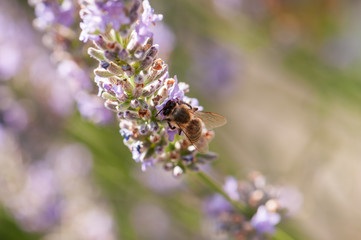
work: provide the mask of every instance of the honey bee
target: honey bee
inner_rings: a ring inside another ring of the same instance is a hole
[[[158,112],[156,116],[162,112],[168,124],[171,129],[175,129],[178,127],[179,131],[179,135],[183,131],[185,135],[191,144],[200,152],[206,152],[208,148],[208,143],[204,143],[201,138],[202,134],[202,122],[208,130],[224,125],[227,121],[224,116],[211,112],[198,111],[199,108],[193,107],[189,104],[182,101],[176,100],[169,100],[162,109]]]

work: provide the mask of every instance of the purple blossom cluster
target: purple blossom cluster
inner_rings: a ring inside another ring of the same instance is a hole
[[[102,100],[94,94],[94,88],[91,80],[89,76],[91,71],[87,63],[87,59],[82,53],[82,47],[77,37],[80,31],[76,26],[80,21],[79,13],[80,5],[78,0],[66,0],[62,1],[48,0],[29,0],[29,4],[35,7],[36,18],[34,21],[34,25],[41,30],[45,32],[43,39],[44,43],[53,51],[53,58],[56,62],[58,66],[57,75],[64,79],[63,84],[69,91],[71,99],[78,107],[80,114],[86,119],[98,124],[103,124],[109,122],[112,118],[111,114],[104,108]]]
[[[257,172],[252,172],[249,176],[249,181],[238,181],[232,177],[227,177],[222,189],[229,197],[232,201],[239,202],[245,205],[251,214],[241,213],[222,196],[218,194],[207,200],[205,206],[205,210],[210,217],[216,222],[218,232],[224,233],[237,239],[253,239],[251,240],[267,239],[276,232],[275,226],[289,213],[293,213],[299,209],[302,203],[302,196],[298,191],[292,188],[276,187],[267,185],[264,176]]]
[[[100,62],[95,72],[95,81],[99,88],[99,94],[105,101],[105,106],[116,113],[119,120],[120,132],[124,139],[124,143],[131,150],[134,161],[142,163],[142,171],[159,162],[163,164],[164,168],[172,171],[174,176],[180,175],[187,169],[198,170],[197,164],[216,158],[214,153],[209,153],[200,154],[186,138],[177,134],[179,130],[171,130],[164,120],[161,113],[157,118],[157,114],[169,100],[182,101],[200,109],[197,100],[184,96],[189,90],[188,85],[178,81],[176,77],[170,77],[167,64],[158,57],[159,46],[154,44],[153,35],[150,27],[162,19],[162,15],[155,14],[148,1],[144,0],[141,5],[138,0],[126,2],[122,1],[84,1],[81,12],[82,21],[81,25],[82,33],[79,38],[84,41],[92,39],[95,46],[88,49],[88,53]],[[215,133],[204,128],[201,137],[204,143],[208,143]],[[118,14],[108,14],[108,9],[113,9]]]
[[[119,31],[121,27],[125,26],[131,22],[131,19],[135,20],[136,16],[134,18],[126,16],[125,9],[123,1],[111,0],[113,1],[91,0],[82,0],[82,7],[80,11],[80,17],[82,18],[82,22],[80,23],[80,27],[82,31],[80,35],[80,40],[85,42],[89,40],[89,39],[93,40],[101,33],[105,32],[109,29],[113,28],[115,31]],[[131,16],[137,14],[134,11],[128,14]]]
[[[67,27],[71,27],[75,22],[77,12],[76,8],[77,2],[76,0],[63,0],[62,2],[53,0],[52,1],[36,0],[29,0],[29,3],[35,7],[35,12],[36,18],[34,23],[36,27],[44,30],[49,27],[56,25],[61,25]]]

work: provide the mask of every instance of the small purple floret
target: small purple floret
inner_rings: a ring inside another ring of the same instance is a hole
[[[223,212],[227,212],[232,210],[232,206],[231,205],[223,196],[219,194],[215,194],[213,197],[207,200],[205,206],[205,210],[207,214],[213,217],[217,217]]]
[[[236,201],[240,199],[240,196],[238,190],[238,184],[237,180],[233,177],[227,177],[225,183],[223,187],[223,189],[231,199]]]
[[[179,100],[183,100],[184,96],[184,92],[180,89],[178,83],[176,75],[174,78],[175,79],[175,83],[173,85],[168,91],[168,98],[163,101],[163,103],[155,107],[159,111],[163,109],[166,103],[170,100],[175,100],[175,101]]]
[[[164,15],[160,14],[154,14],[154,11],[151,7],[148,0],[144,0],[143,3],[143,12],[139,23],[136,28],[136,31],[138,39],[137,39],[139,44],[144,44],[147,39],[153,36],[153,33],[148,29],[150,28],[150,24],[154,24],[158,21],[162,21]]]
[[[256,214],[252,217],[251,221],[251,225],[255,228],[258,233],[265,234],[263,233],[274,234],[275,232],[275,225],[279,223],[281,219],[281,216],[277,213],[273,213],[268,211],[266,207],[267,206],[262,205],[260,206],[259,206]]]
[[[177,135],[178,129],[175,129],[173,130],[168,127],[167,128],[168,139],[171,143],[172,141],[173,143],[176,133]]]

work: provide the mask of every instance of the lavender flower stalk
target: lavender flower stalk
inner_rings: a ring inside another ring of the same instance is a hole
[[[170,78],[168,71],[168,67],[164,61],[157,57],[159,46],[153,43],[153,34],[150,30],[150,26],[162,20],[163,16],[159,14],[154,14],[148,0],[140,1],[117,1],[83,0],[80,14],[82,18],[80,40],[85,41],[92,40],[95,46],[88,49],[88,53],[100,62],[95,72],[95,81],[99,88],[99,95],[105,99],[105,107],[117,113],[121,134],[124,138],[124,142],[131,151],[134,161],[142,163],[142,171],[157,163],[162,163],[165,169],[172,171],[174,176],[179,176],[188,169],[198,170],[197,164],[216,158],[215,154],[210,152],[203,154],[198,153],[188,140],[177,134],[177,130],[170,129],[160,117],[155,116],[169,100],[182,101],[200,109],[197,99],[192,99],[185,96],[189,89],[187,84],[178,81],[176,77]],[[208,143],[215,133],[204,128],[201,137],[204,143]]]
[[[219,194],[215,195],[206,202],[205,209],[207,213],[216,223],[218,232],[231,236],[237,239],[267,239],[276,233],[276,225],[287,216],[289,212],[293,213],[298,210],[302,201],[302,196],[295,190],[290,191],[288,188],[271,186],[267,185],[264,176],[257,172],[252,172],[249,177],[249,181],[238,182],[234,177],[228,177],[222,189],[226,194],[228,199]],[[229,202],[241,202],[246,211],[241,212]]]

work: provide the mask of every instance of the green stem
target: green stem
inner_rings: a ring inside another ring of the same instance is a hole
[[[277,240],[294,240],[297,238],[293,238],[295,237],[289,235],[288,233],[284,231],[280,228],[277,228],[277,233],[276,231],[275,235],[272,236],[272,239]]]

